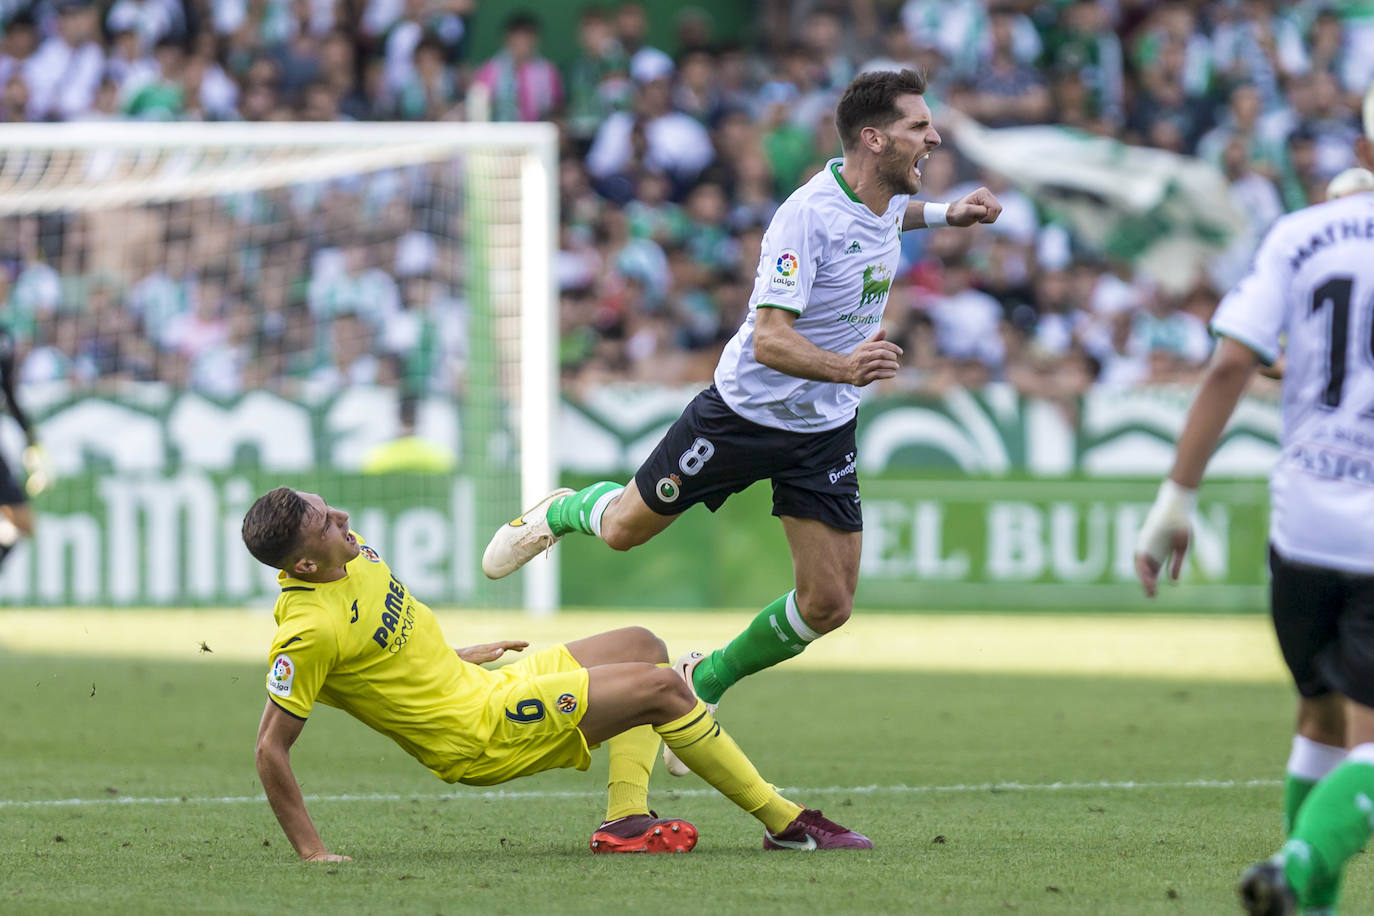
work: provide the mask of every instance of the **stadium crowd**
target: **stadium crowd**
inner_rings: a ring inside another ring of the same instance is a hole
[[[150,119],[261,120],[556,120],[561,124],[560,354],[566,387],[575,390],[611,379],[674,383],[705,380],[747,307],[764,228],[780,201],[838,152],[832,109],[847,80],[862,70],[917,65],[929,75],[932,107],[952,106],[991,126],[1056,124],[1207,159],[1222,171],[1255,241],[1278,214],[1322,199],[1326,181],[1350,164],[1360,96],[1374,77],[1374,3],[1310,0],[883,0],[760,2],[751,43],[726,35],[698,8],[674,13],[675,48],[649,45],[649,11],[639,2],[581,9],[575,60],[560,69],[542,55],[539,18],[482,0],[38,0],[0,0],[0,117],[5,120]],[[226,395],[249,388],[401,381],[441,391],[458,385],[464,344],[460,278],[435,274],[437,233],[423,225],[425,183],[395,191],[366,235],[343,225],[367,191],[347,188],[312,199],[248,203],[279,207],[285,232],[272,254],[245,265],[245,232],[230,199],[164,207],[159,263],[128,262],[117,275],[95,276],[83,217],[10,220],[0,229],[9,323],[19,333],[23,380],[162,379]],[[1006,208],[996,225],[909,233],[887,316],[908,363],[892,388],[935,391],[1005,378],[1024,392],[1068,399],[1090,387],[1190,380],[1211,350],[1205,325],[1225,284],[1222,271],[1201,270],[1182,293],[1160,290],[1127,264],[1095,253],[1001,176],[979,170],[949,141],[924,167],[925,198],[949,201],[981,183],[995,189]],[[472,22],[484,15],[502,20],[502,48],[484,60],[470,55]]]

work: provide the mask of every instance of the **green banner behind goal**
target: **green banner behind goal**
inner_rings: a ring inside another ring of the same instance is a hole
[[[271,599],[273,580],[249,558],[237,535],[242,514],[255,496],[281,483],[313,491],[352,514],[352,524],[429,603],[550,609],[557,603],[556,565],[541,559],[511,579],[492,583],[480,573],[480,554],[491,531],[553,487],[555,457],[549,443],[556,392],[553,361],[556,134],[550,125],[394,124],[137,124],[9,125],[0,130],[0,319],[18,341],[19,398],[36,418],[57,479],[34,500],[38,529],[0,569],[0,605],[240,605]],[[22,442],[16,423],[0,424],[0,449],[15,469]]]

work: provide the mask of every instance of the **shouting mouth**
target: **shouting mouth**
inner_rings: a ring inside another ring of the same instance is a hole
[[[918,180],[922,177],[920,166],[920,163],[929,156],[929,150],[916,158],[913,164],[913,170],[915,175]]]

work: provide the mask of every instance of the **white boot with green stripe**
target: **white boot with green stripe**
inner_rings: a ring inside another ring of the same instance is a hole
[[[569,488],[561,488],[552,492],[537,504],[497,530],[483,553],[482,570],[489,579],[500,579],[512,573],[540,554],[550,549],[561,538],[551,530],[548,517],[550,507],[563,498],[575,492]]]
[[[484,572],[489,578],[498,579],[508,575],[551,547],[565,535],[575,531],[599,537],[601,517],[609,505],[625,488],[620,484],[608,481],[602,481],[577,491],[562,487],[554,491],[533,507],[498,530],[485,550],[482,563]]]

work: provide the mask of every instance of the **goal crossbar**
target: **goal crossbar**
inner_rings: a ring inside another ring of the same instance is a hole
[[[0,125],[0,216],[81,212],[233,194],[260,188],[335,179],[351,175],[469,156],[518,157],[520,390],[519,417],[521,506],[511,506],[511,516],[537,501],[556,485],[557,471],[552,435],[557,401],[556,371],[557,293],[553,267],[557,238],[557,129],[551,124],[479,124],[467,122],[287,122],[247,123],[75,122]],[[533,562],[525,572],[524,604],[533,613],[550,613],[559,603],[555,562]]]

